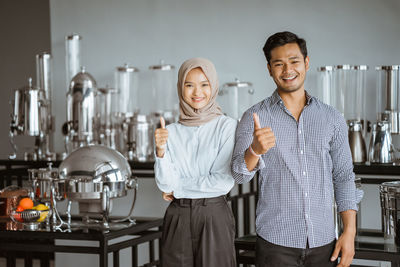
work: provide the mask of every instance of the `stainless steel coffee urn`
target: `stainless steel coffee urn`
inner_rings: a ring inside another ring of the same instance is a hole
[[[16,159],[17,147],[14,141],[14,135],[35,136],[35,146],[33,152],[25,151],[25,159],[38,159],[55,160],[55,153],[51,152],[52,148],[52,134],[54,131],[54,118],[51,113],[52,80],[51,69],[51,54],[44,52],[36,56],[36,85],[34,86],[31,78],[28,79],[28,85],[18,89],[14,90],[14,98],[12,101],[13,110],[11,116],[12,120],[10,126],[10,141],[13,148],[13,153],[8,157],[11,159]]]
[[[109,216],[112,209],[112,199],[127,196],[127,190],[132,189],[134,194],[132,204],[128,216],[122,220],[130,219],[134,206],[136,198],[136,181],[132,176],[131,169],[126,159],[122,154],[115,150],[104,146],[96,145],[89,145],[91,146],[80,147],[67,156],[62,162],[59,167],[59,179],[65,181],[65,194],[66,198],[79,203],[79,214],[84,215],[84,222],[89,222],[89,217],[101,215],[103,226],[107,228],[110,221]]]
[[[254,90],[252,84],[253,83],[240,81],[241,80],[237,79],[233,82],[225,83],[222,87],[219,92],[218,101],[221,105],[222,110],[226,115],[238,120],[240,120],[242,114],[253,104],[253,100]]]
[[[46,149],[48,148],[46,136],[49,130],[49,123],[47,119],[49,116],[49,102],[45,96],[45,91],[33,85],[30,77],[27,86],[14,90],[14,100],[12,101],[13,107],[12,120],[10,126],[10,140],[13,147],[13,152],[9,157],[11,160],[16,158],[17,147],[14,140],[15,135],[35,136],[35,145],[34,152],[25,152],[25,158],[34,160],[41,159],[46,159],[46,152],[51,153]]]
[[[78,147],[93,144],[97,144],[99,140],[99,124],[97,114],[97,87],[96,82],[92,75],[87,72],[83,66],[82,70],[71,80],[70,87],[67,97],[67,121],[63,127],[63,132],[66,138],[66,151],[68,154]]]

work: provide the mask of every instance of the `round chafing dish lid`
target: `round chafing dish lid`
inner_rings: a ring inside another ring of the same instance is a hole
[[[81,147],[72,152],[67,158],[62,161],[58,169],[60,179],[75,180],[80,180],[98,182],[125,182],[131,175],[131,170],[128,161],[122,154],[115,150],[104,146],[96,145],[91,145],[89,146]]]
[[[382,183],[379,187],[380,187],[381,192],[396,193],[400,193],[400,181],[389,181],[391,182],[386,182]]]

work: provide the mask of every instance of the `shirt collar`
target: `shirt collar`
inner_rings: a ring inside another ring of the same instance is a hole
[[[279,94],[278,95],[278,90],[276,89],[271,96],[271,106],[272,106],[282,101],[281,103],[283,102]],[[315,97],[311,96],[305,89],[306,101],[306,105],[310,105],[310,102],[311,104],[313,100],[314,102]]]

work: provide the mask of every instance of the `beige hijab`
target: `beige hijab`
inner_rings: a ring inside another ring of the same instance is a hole
[[[177,89],[180,103],[180,113],[179,122],[186,126],[199,126],[206,123],[223,114],[220,107],[216,101],[216,98],[218,94],[218,80],[216,71],[215,67],[212,62],[206,59],[202,58],[193,58],[185,61],[182,65],[179,70],[178,77]],[[210,84],[212,90],[210,99],[206,106],[200,109],[194,109],[188,104],[184,101],[182,95],[187,74],[194,68],[201,68],[208,80]]]

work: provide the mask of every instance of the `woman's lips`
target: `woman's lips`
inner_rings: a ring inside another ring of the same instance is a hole
[[[197,97],[199,98],[192,98],[192,101],[195,102],[201,102],[206,98],[202,97]]]

